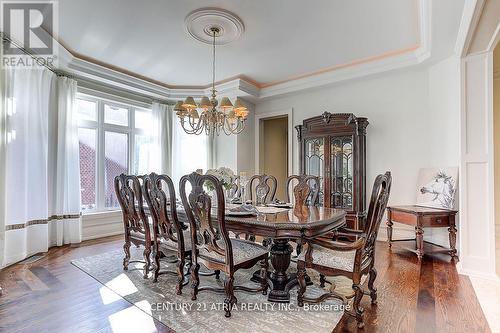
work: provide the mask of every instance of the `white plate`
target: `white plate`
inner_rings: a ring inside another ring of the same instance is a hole
[[[278,204],[274,203],[270,203],[268,204],[267,205],[267,206],[279,208],[293,208],[293,205],[290,203]]]
[[[232,216],[251,216],[256,214],[254,212],[236,211],[230,212],[232,211],[226,211],[225,215]]]

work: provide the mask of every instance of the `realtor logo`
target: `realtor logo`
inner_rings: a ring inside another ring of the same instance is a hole
[[[2,20],[1,29],[5,38],[2,44],[2,67],[28,67],[54,65],[55,57],[55,50],[53,40],[55,36],[56,20],[56,7],[57,3],[54,1],[1,1],[1,18]]]

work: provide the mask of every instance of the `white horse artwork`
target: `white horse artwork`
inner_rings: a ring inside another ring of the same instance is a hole
[[[418,201],[418,205],[436,207],[440,208],[453,209],[454,207],[456,184],[456,174],[454,168],[448,172],[442,169],[435,171],[430,175],[429,174],[430,169],[426,169],[422,170],[419,179],[419,184],[424,184],[419,186],[420,197]],[[455,174],[455,177],[452,175]]]

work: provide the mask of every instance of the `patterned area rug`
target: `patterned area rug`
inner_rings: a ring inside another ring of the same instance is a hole
[[[343,314],[343,307],[340,301],[332,299],[318,305],[305,305],[303,309],[296,306],[297,288],[291,290],[291,301],[288,305],[268,302],[267,297],[259,293],[234,292],[238,300],[229,319],[224,317],[223,305],[224,295],[206,291],[199,292],[197,301],[191,301],[190,296],[191,289],[190,285],[185,286],[181,296],[175,294],[176,277],[170,274],[160,275],[158,282],[153,284],[152,278],[142,279],[142,263],[130,263],[128,272],[122,269],[123,250],[117,250],[72,261],[73,264],[143,311],[160,321],[170,328],[180,332],[256,332],[281,332],[287,330],[317,332],[331,332],[339,322]],[[252,269],[238,271],[235,276],[235,285],[258,286],[249,280],[252,274],[258,267]],[[218,282],[214,276],[200,276],[200,286],[212,285],[223,288],[224,273]],[[306,295],[316,297],[325,291],[318,286],[317,275],[311,275],[315,285],[307,287]],[[142,250],[131,247],[132,259],[141,259]],[[162,263],[162,269],[175,271],[175,264]],[[296,270],[291,266],[290,271]],[[337,281],[337,290],[340,289]]]

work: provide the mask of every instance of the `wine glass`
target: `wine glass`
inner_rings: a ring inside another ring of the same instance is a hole
[[[245,203],[246,199],[245,193],[246,187],[248,183],[249,179],[248,180],[246,172],[240,172],[240,180],[239,178],[240,186],[240,194],[242,203]]]
[[[267,193],[267,191],[265,187],[257,187],[256,190],[256,204],[257,206],[264,205],[265,198]]]

